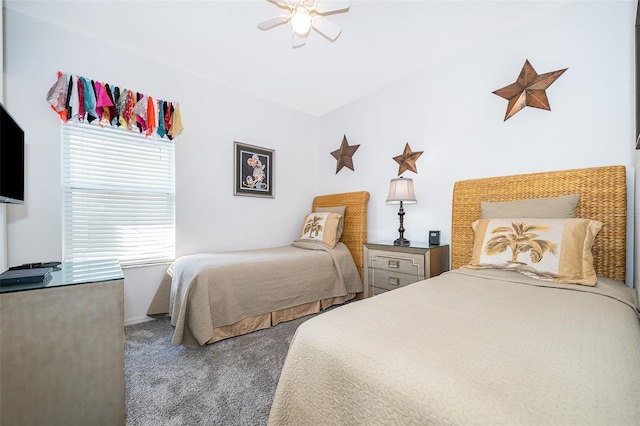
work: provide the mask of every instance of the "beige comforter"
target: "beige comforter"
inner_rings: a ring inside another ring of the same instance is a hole
[[[198,346],[203,345],[213,336],[213,328],[233,324],[243,319],[328,298],[341,296],[362,291],[362,283],[350,252],[343,243],[338,243],[335,248],[329,249],[319,244],[298,242],[290,246],[232,252],[192,255],[181,257],[171,264],[160,285],[148,310],[149,315],[168,313],[175,328],[172,345]]]
[[[486,270],[476,271],[458,269],[431,279],[329,311],[307,321],[299,327],[290,348],[276,392],[269,420],[270,425],[364,424],[369,425],[409,424],[445,424],[628,425],[640,423],[640,329],[635,291],[617,282],[601,278],[596,287],[544,283],[511,271]]]

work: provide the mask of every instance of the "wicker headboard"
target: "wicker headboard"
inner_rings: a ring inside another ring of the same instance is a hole
[[[325,207],[346,206],[344,221],[344,228],[341,240],[349,249],[360,274],[360,278],[364,280],[363,257],[363,246],[367,239],[367,207],[370,194],[365,191],[332,194],[317,196],[314,199],[312,205],[313,211],[317,207]]]
[[[620,166],[599,167],[497,177],[459,181],[455,183],[453,192],[451,245],[452,253],[452,268],[457,268],[469,262],[472,250],[474,235],[471,225],[473,221],[481,218],[481,201],[510,201],[529,198],[548,197],[572,194],[580,194],[580,199],[577,209],[577,217],[597,220],[603,223],[603,227],[596,238],[592,249],[596,273],[620,281],[625,282],[627,194],[625,166]]]

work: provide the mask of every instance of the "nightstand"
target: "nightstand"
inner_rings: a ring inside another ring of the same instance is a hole
[[[449,270],[449,245],[430,246],[426,243],[413,243],[409,246],[394,246],[392,242],[364,243],[364,275],[365,279],[364,292],[364,297],[369,297],[438,275]]]

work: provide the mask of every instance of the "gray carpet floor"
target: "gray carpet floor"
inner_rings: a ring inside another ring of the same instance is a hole
[[[125,374],[126,422],[128,426],[143,425],[266,425],[273,397],[290,342],[297,327],[312,316],[308,316],[267,329],[229,339],[201,348],[190,348],[171,346],[173,329],[168,319],[161,319],[125,327]]]

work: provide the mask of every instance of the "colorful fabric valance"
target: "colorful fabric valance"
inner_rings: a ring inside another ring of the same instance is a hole
[[[150,137],[155,131],[160,137],[172,139],[179,135],[183,129],[179,103],[157,99],[129,89],[122,89],[113,85],[96,81],[80,76],[71,75],[59,72],[57,80],[48,91],[46,98],[52,108],[66,124],[69,120],[86,121],[92,124],[96,119],[101,127],[114,126],[125,128],[131,131],[137,131]]]

